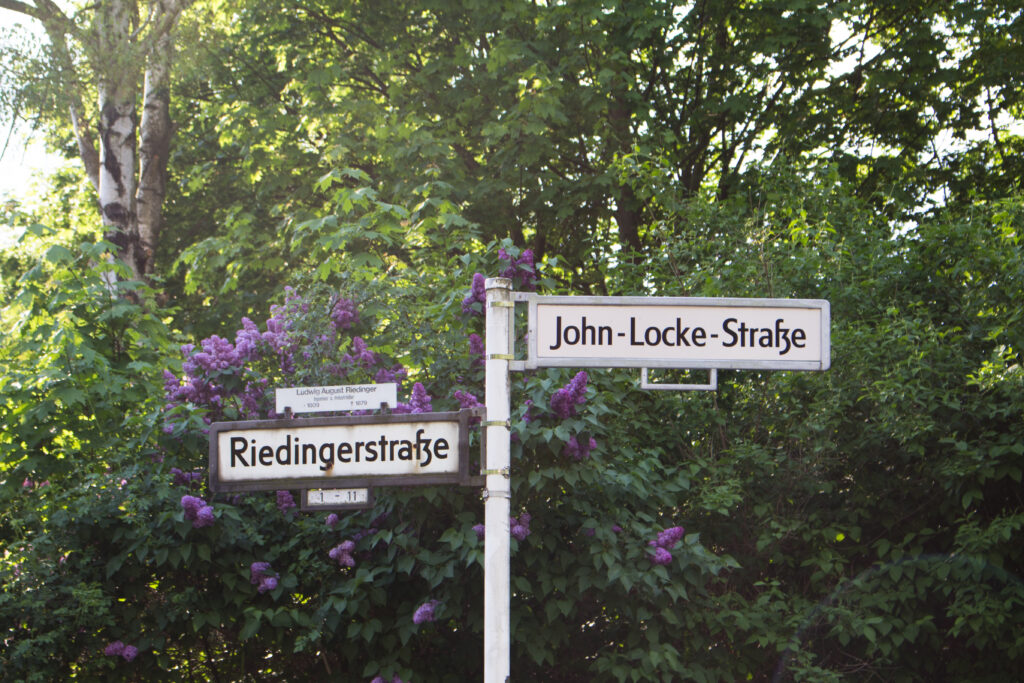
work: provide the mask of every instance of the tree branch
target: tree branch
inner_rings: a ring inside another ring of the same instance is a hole
[[[41,21],[43,20],[42,13],[39,8],[14,0],[0,0],[0,9],[5,9],[34,18]]]

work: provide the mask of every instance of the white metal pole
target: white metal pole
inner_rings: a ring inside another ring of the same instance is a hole
[[[490,278],[485,281],[486,296],[485,323],[486,380],[485,401],[487,413],[486,424],[485,548],[484,559],[484,683],[506,683],[510,674],[510,513],[510,388],[509,363],[512,358],[511,332],[514,311],[511,293],[511,280],[504,278]]]

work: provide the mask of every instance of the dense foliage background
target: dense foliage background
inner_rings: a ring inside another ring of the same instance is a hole
[[[1024,311],[1021,59],[1024,16],[1016,3],[646,2],[216,2],[192,4],[178,25],[170,107],[177,127],[169,161],[163,232],[152,277],[138,282],[110,240],[84,175],[55,175],[45,195],[2,203],[6,242],[0,255],[0,578],[0,676],[5,680],[477,680],[482,672],[482,500],[475,489],[421,487],[378,491],[374,510],[336,515],[298,512],[286,492],[214,497],[206,487],[208,422],[269,415],[275,386],[398,380],[406,410],[453,410],[483,396],[481,308],[472,297],[473,274],[513,274],[518,288],[554,294],[824,298],[832,303],[832,368],[824,373],[721,371],[715,394],[640,392],[635,370],[540,370],[513,376],[513,679],[527,681],[1006,681],[1024,668],[1024,498]],[[46,72],[51,55],[8,44],[4,114],[33,116],[54,147],[75,155],[74,137]],[[102,1],[73,15],[82,27]]]

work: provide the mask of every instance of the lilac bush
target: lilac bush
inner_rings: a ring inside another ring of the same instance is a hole
[[[164,371],[164,391],[166,402],[165,433],[180,434],[183,421],[198,408],[205,424],[223,420],[276,418],[272,390],[278,386],[332,384],[342,381],[348,383],[396,383],[400,388],[409,375],[406,368],[372,349],[356,331],[363,321],[354,300],[339,296],[317,298],[316,292],[307,300],[290,288],[286,288],[284,304],[271,306],[271,317],[267,319],[263,330],[248,317],[243,317],[233,342],[215,334],[203,340],[198,348],[190,344],[181,347],[183,359],[181,377],[168,370]],[[395,412],[430,412],[430,398],[422,387],[415,390],[409,402],[396,408]],[[311,303],[325,298],[330,298],[330,303]],[[325,334],[324,329],[333,330],[334,334]]]

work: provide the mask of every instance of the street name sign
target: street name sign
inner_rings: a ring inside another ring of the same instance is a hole
[[[526,298],[529,307],[528,356],[524,367],[618,367],[792,370],[827,370],[830,365],[830,310],[828,301],[809,299],[539,296],[530,294]]]
[[[378,384],[280,388],[275,390],[275,411],[283,416],[288,408],[294,413],[308,413],[342,411],[369,410],[378,409],[385,403],[393,407],[397,404],[397,383],[382,383]]]
[[[477,414],[469,409],[456,412],[365,416],[325,417],[213,423],[209,435],[210,463],[210,486],[213,491],[240,491],[294,488],[362,488],[378,485],[474,484],[469,472],[468,442],[470,421]]]

